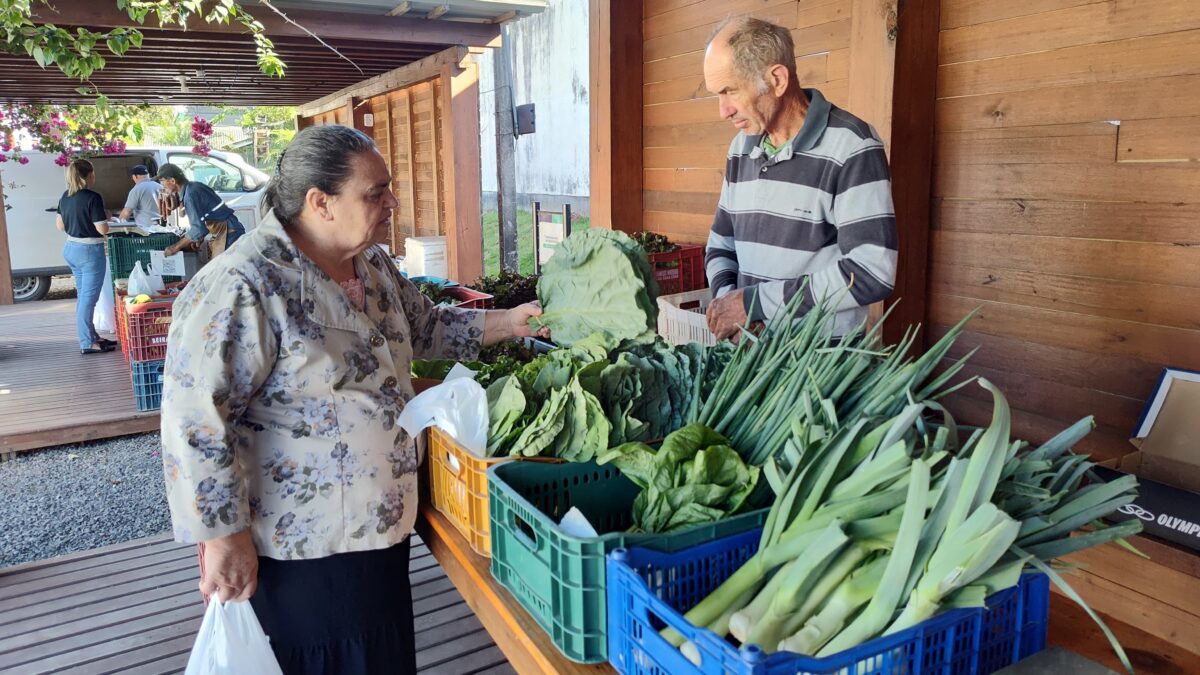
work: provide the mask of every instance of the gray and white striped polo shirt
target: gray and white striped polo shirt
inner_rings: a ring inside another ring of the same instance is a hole
[[[801,287],[805,276],[810,280],[801,312],[812,309],[818,296],[838,301],[834,335],[844,335],[865,319],[868,305],[888,297],[894,286],[897,258],[897,237],[888,166],[883,144],[870,125],[830,103],[816,89],[805,89],[811,102],[801,132],[770,158],[761,147],[762,135],[737,134],[730,146],[719,203],[707,244],[706,271],[714,298],[737,288],[753,287],[755,292],[746,292],[744,300],[752,319],[760,320],[774,315]]]

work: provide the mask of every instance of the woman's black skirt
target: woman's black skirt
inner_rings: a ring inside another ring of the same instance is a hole
[[[406,674],[416,673],[413,613],[409,575],[409,540],[384,550],[340,554],[320,559],[282,561],[260,557],[258,586],[251,603],[285,675],[310,675],[334,673],[341,675]]]

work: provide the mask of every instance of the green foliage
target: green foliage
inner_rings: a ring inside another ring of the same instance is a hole
[[[257,63],[263,73],[275,77],[284,76],[285,65],[275,51],[272,41],[266,36],[263,25],[233,0],[116,0],[117,7],[127,12],[132,25],[101,32],[79,27],[73,31],[48,23],[34,21],[34,0],[0,0],[0,47],[13,54],[28,55],[43,69],[53,66],[69,78],[86,81],[108,63],[105,55],[119,57],[142,46],[143,34],[137,27],[153,17],[163,27],[173,26],[186,27],[189,21],[199,18],[209,23],[238,24],[248,31],[256,47]],[[47,0],[38,0],[37,5],[52,6]]]
[[[743,507],[758,481],[760,470],[756,467],[748,467],[735,450],[729,447],[727,439],[701,424],[692,424],[667,435],[658,451],[643,443],[629,443],[607,450],[596,459],[598,464],[612,463],[642,489],[632,505],[634,527],[646,532],[666,532],[682,527],[720,520],[737,512]]]
[[[601,229],[588,229],[573,234],[562,242],[544,268],[538,283],[538,294],[544,313],[530,320],[538,326],[549,326],[554,340],[561,344],[569,344],[598,332],[619,339],[652,337],[657,328],[657,284],[645,253],[638,244],[621,232]]]
[[[506,309],[537,300],[537,289],[538,275],[523,275],[502,270],[498,275],[482,277],[476,281],[473,287],[478,291],[492,295],[494,307],[498,309]]]

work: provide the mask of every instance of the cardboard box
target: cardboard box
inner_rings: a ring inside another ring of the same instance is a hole
[[[1125,472],[1139,477],[1139,497],[1132,503],[1122,507],[1112,520],[1119,521],[1140,517],[1147,533],[1200,551],[1200,372],[1169,368],[1163,371],[1130,440],[1138,450],[1117,460],[1106,462],[1096,470],[1103,479],[1110,480]]]

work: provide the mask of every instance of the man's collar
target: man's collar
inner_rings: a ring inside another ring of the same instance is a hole
[[[808,95],[809,103],[804,122],[801,129],[789,142],[782,146],[772,159],[777,162],[789,159],[796,153],[809,151],[815,146],[827,127],[831,105],[816,88],[807,88],[802,90]],[[751,158],[761,158],[765,153],[762,142],[765,134],[759,134],[752,136],[747,136],[746,140],[750,146],[747,150]]]

